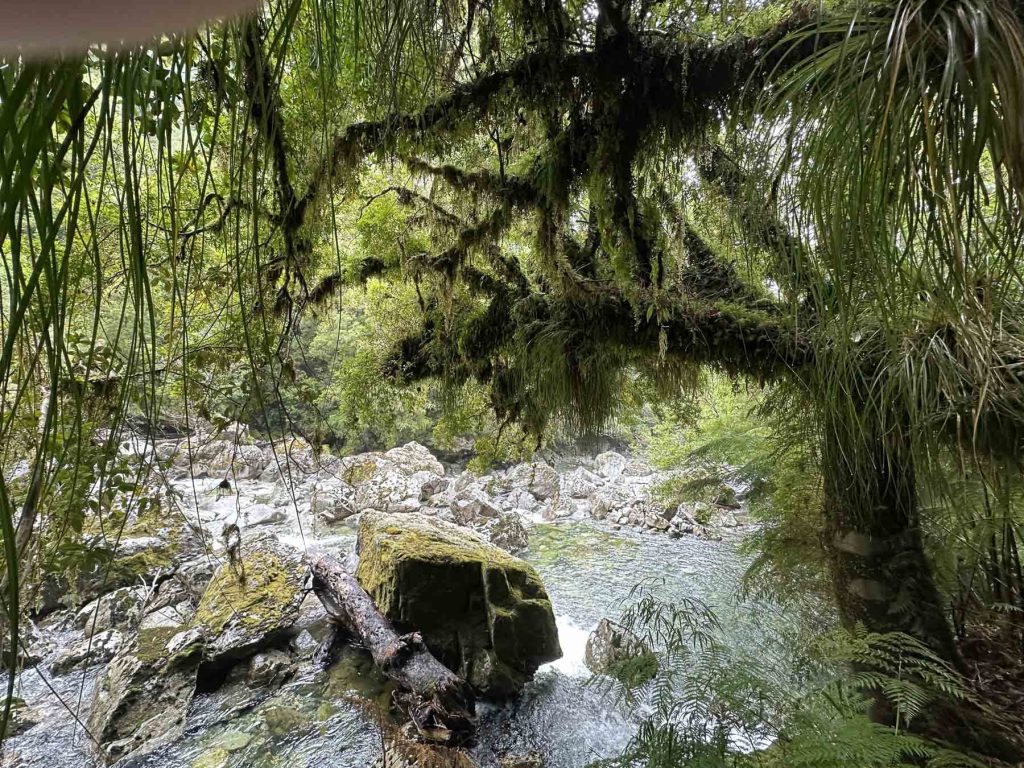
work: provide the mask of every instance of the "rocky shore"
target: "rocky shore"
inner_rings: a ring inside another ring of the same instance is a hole
[[[351,537],[362,520],[378,533],[360,535],[359,579],[395,625],[424,630],[431,648],[482,695],[503,698],[515,694],[541,664],[560,655],[550,604],[533,570],[512,555],[528,547],[530,527],[539,522],[592,520],[613,528],[629,526],[659,535],[713,537],[742,524],[742,488],[731,482],[727,467],[702,466],[674,472],[657,471],[643,461],[612,452],[517,464],[480,476],[444,463],[415,442],[391,450],[340,458],[320,454],[298,438],[274,444],[251,439],[243,426],[227,431],[122,445],[129,460],[154,464],[145,504],[126,505],[120,530],[87,530],[99,555],[95,566],[70,579],[49,578],[35,596],[35,619],[24,632],[24,667],[39,664],[56,677],[89,670],[94,680],[85,726],[95,739],[90,751],[102,762],[112,763],[181,736],[195,692],[231,682],[239,685],[238,710],[250,708],[306,664],[321,662],[332,640],[332,626],[307,585],[303,552],[338,537]],[[43,716],[28,703],[17,702],[12,735],[37,727]],[[432,549],[398,565],[392,550],[400,528],[406,550],[421,546],[428,531]],[[3,765],[18,766],[16,740]],[[488,597],[478,608],[466,608],[477,593]],[[498,590],[487,568],[499,574],[504,589]],[[453,612],[436,608],[455,604],[464,606]]]

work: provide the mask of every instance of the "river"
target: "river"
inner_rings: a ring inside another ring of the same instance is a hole
[[[731,644],[786,665],[789,653],[787,628],[795,621],[767,603],[741,604],[734,597],[747,562],[738,552],[739,533],[718,541],[612,529],[595,522],[535,523],[524,558],[536,567],[547,586],[556,615],[564,657],[542,668],[520,698],[500,706],[480,704],[478,738],[471,755],[483,767],[495,766],[499,755],[540,752],[547,768],[580,768],[595,760],[617,754],[628,741],[637,726],[623,707],[589,682],[583,655],[588,634],[601,618],[619,616],[635,584],[645,580],[665,599],[699,598],[715,608]],[[120,761],[121,768],[327,768],[366,768],[381,754],[381,739],[371,702],[387,701],[384,683],[361,652],[352,649],[326,671],[307,662],[289,682],[257,699],[244,683],[227,685],[196,697],[189,714],[184,737],[143,757]],[[85,737],[70,711],[85,711],[99,667],[44,681],[44,670],[24,672],[19,682],[19,695],[46,711],[46,724],[15,740],[4,765],[74,768],[90,764]],[[354,534],[345,533],[317,543],[342,555],[354,548]]]

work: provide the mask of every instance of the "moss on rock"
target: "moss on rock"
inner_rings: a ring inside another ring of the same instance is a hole
[[[245,657],[269,643],[292,626],[297,618],[304,593],[305,570],[300,554],[268,535],[243,542],[243,555],[234,563],[226,563],[219,568],[205,591],[192,621],[192,627],[201,629],[206,638],[206,657],[212,661],[231,660]]]
[[[382,612],[402,631],[419,630],[433,654],[472,684],[483,695],[502,697],[516,693],[542,663],[561,657],[551,603],[536,571],[527,563],[494,546],[470,530],[424,515],[369,512],[363,514],[359,531],[360,561],[356,576]]]

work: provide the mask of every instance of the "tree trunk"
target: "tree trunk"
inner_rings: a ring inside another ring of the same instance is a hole
[[[455,744],[463,742],[472,733],[474,710],[474,695],[469,685],[437,660],[425,646],[418,633],[398,635],[387,618],[379,612],[372,599],[338,561],[325,555],[314,555],[309,558],[313,578],[313,590],[331,617],[360,639],[382,672],[399,685],[395,700],[400,709],[407,713],[420,736],[432,742]]]
[[[874,633],[902,632],[922,642],[958,672],[967,672],[946,613],[945,602],[937,586],[923,544],[919,516],[914,465],[907,436],[898,430],[882,436],[872,435],[860,445],[852,445],[849,432],[833,431],[827,434],[824,447],[826,533],[835,592],[842,622],[849,628],[859,624]],[[937,740],[1012,763],[1020,759],[1020,750],[986,713],[968,702],[940,698],[912,724],[911,728]],[[871,691],[876,700],[871,715],[878,722],[893,724],[895,713],[883,693]],[[842,434],[846,439],[833,439]]]
[[[835,445],[825,438],[825,505],[827,542],[840,615],[847,627],[861,624],[874,633],[902,632],[921,640],[956,669],[964,669],[946,613],[945,602],[936,585],[924,549],[918,512],[914,463],[905,440],[900,436],[870,437],[868,446]]]

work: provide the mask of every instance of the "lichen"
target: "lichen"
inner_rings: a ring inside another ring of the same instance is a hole
[[[369,480],[376,474],[377,466],[373,460],[363,460],[365,461],[354,462],[345,467],[342,472],[342,479],[350,485],[357,486]]]
[[[214,634],[221,633],[230,622],[245,627],[257,628],[277,616],[293,602],[296,593],[294,569],[287,568],[275,554],[255,550],[243,557],[239,568],[225,567],[220,568],[205,591],[192,623]]]

